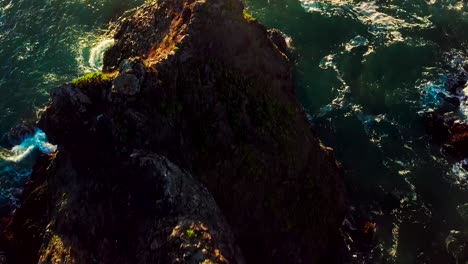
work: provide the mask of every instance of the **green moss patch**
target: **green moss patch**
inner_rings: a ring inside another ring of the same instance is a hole
[[[243,15],[244,17],[249,23],[257,21],[256,20],[256,18],[255,18],[249,13],[248,12],[245,8],[243,11]]]
[[[78,88],[82,89],[88,87],[92,87],[106,85],[110,84],[111,80],[107,75],[101,72],[97,72],[99,73],[91,73],[87,74],[84,76],[73,80],[72,82],[76,88]]]
[[[192,229],[188,229],[187,231],[186,229],[186,234],[188,239],[191,239],[195,237],[195,231]]]

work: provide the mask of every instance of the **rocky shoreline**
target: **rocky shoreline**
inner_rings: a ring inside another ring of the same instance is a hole
[[[466,110],[468,106],[468,63],[462,59],[456,59],[457,63],[453,74],[449,75],[445,84],[445,90],[435,95],[439,105],[432,110],[423,115],[427,125],[428,132],[432,137],[435,142],[439,143],[443,152],[450,158],[452,163],[460,164],[461,170],[468,170],[468,124],[466,120]],[[463,230],[451,230],[445,241],[447,252],[452,256],[456,263],[465,263],[468,259],[468,204],[462,204],[457,207],[457,211],[465,226]]]
[[[55,89],[38,125],[58,147],[57,153],[39,158],[22,196],[22,204],[13,217],[1,222],[0,247],[5,249],[6,263],[340,263],[343,240],[339,230],[345,214],[345,191],[342,171],[331,150],[323,145],[313,131],[300,104],[295,96],[291,63],[286,54],[287,44],[279,31],[268,30],[248,14],[239,0],[161,0],[150,2],[121,18],[113,27],[116,44],[105,54],[103,72],[87,75]]]

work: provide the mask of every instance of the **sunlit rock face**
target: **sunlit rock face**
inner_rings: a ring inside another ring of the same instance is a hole
[[[176,262],[201,263],[242,263],[244,258],[250,263],[332,263],[341,261],[342,238],[339,231],[345,208],[342,174],[331,149],[324,146],[313,132],[302,108],[295,97],[290,61],[284,52],[287,42],[279,32],[270,32],[249,15],[238,0],[175,1],[161,0],[156,3],[149,3],[121,18],[115,25],[115,43],[104,56],[104,72],[83,77],[55,89],[50,103],[41,116],[39,126],[59,148],[56,154],[44,163],[43,180],[28,194],[38,199],[26,200],[20,210],[26,217],[12,220],[9,241],[17,248],[26,247],[37,255],[40,263],[59,261],[83,263],[94,261],[108,263],[167,263]],[[37,223],[37,233],[21,233],[23,224],[31,225],[39,214],[47,215]],[[27,204],[41,198],[48,202],[37,212],[28,211]],[[40,236],[40,243],[29,244],[15,234]],[[13,251],[11,257],[23,257]]]

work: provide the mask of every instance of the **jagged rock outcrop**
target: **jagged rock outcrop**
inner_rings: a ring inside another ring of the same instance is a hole
[[[47,199],[46,210],[34,214],[45,214],[47,221],[44,232],[36,234],[41,242],[38,258],[40,263],[48,263],[55,258],[80,263],[170,263],[210,257],[212,262],[242,263],[242,255],[248,263],[333,263],[339,261],[342,242],[339,230],[344,214],[344,188],[341,170],[331,150],[323,146],[313,131],[300,104],[295,97],[291,63],[285,54],[285,41],[278,32],[269,31],[247,14],[240,0],[161,0],[145,5],[122,18],[114,26],[116,43],[104,56],[104,73],[90,75],[58,88],[52,94],[51,102],[42,115],[39,124],[59,150],[47,168],[46,189],[41,199]],[[205,251],[184,251],[192,236],[213,238]],[[169,199],[189,187],[183,182],[191,182],[194,186],[184,199]],[[164,188],[178,181],[181,186],[167,194]],[[193,178],[182,172],[178,167],[190,172]],[[242,253],[235,250],[238,243]],[[223,214],[229,224],[223,223]],[[218,211],[210,193],[219,207]],[[173,170],[178,173],[162,173]],[[196,182],[206,186],[207,191]]]
[[[10,243],[10,251],[17,254],[9,256],[17,263],[245,263],[229,227],[212,197],[207,190],[188,174],[163,157],[155,154],[136,150],[125,163],[117,164],[111,168],[105,165],[100,167],[102,174],[91,175],[74,168],[73,155],[62,148],[56,156],[42,157],[35,168],[32,179],[26,189],[23,204],[12,221],[7,227],[5,233]]]

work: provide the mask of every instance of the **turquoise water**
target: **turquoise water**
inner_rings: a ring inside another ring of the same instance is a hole
[[[463,66],[468,57],[468,9],[466,1],[414,0],[359,1],[343,0],[246,0],[249,12],[269,27],[279,28],[292,39],[291,55],[296,65],[297,94],[324,142],[334,148],[338,158],[345,166],[351,201],[350,210],[368,215],[378,224],[376,245],[372,250],[364,252],[350,251],[350,263],[449,263],[453,262],[445,252],[445,238],[451,229],[460,230],[465,228],[456,210],[457,206],[468,203],[468,175],[459,162],[444,154],[439,144],[432,140],[425,127],[423,114],[441,106],[440,93],[446,93],[446,86],[452,76],[465,76]],[[0,135],[6,135],[13,126],[35,118],[37,110],[46,103],[50,89],[59,84],[100,68],[103,51],[112,44],[103,30],[108,22],[144,1],[98,0],[0,0]],[[14,209],[22,185],[27,178],[35,155],[53,150],[40,131],[33,131],[16,142],[4,139],[0,151],[0,212]],[[388,197],[398,201],[398,206],[384,207]],[[457,113],[461,119],[467,119],[467,106]]]

